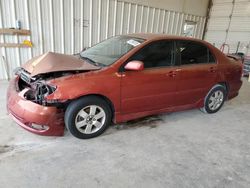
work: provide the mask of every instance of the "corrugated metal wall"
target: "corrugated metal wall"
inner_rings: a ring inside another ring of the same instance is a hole
[[[0,79],[7,79],[4,63],[8,63],[10,71],[24,63],[32,57],[50,51],[71,54],[78,52],[85,47],[90,46],[102,40],[115,35],[138,32],[166,33],[168,34],[181,35],[183,31],[183,26],[186,20],[196,22],[194,37],[201,39],[205,22],[205,17],[191,15],[137,4],[114,0],[0,0],[0,28],[6,28],[15,27],[16,20],[21,20],[22,28],[31,30],[31,37],[20,36],[22,37],[5,35],[0,37],[0,42],[21,42],[25,39],[30,39],[34,46],[31,48],[0,48]]]
[[[239,52],[243,52],[250,55],[250,48],[249,50],[250,42],[250,0],[214,0],[212,8],[210,13],[210,17],[208,21],[208,29],[206,33],[205,39],[210,42],[215,44],[215,46],[219,48],[223,43],[228,43],[230,47],[230,52],[232,53],[236,52],[238,42],[240,42],[239,48]],[[225,47],[225,53],[227,50]]]

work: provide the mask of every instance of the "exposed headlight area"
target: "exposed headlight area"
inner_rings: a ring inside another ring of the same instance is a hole
[[[30,100],[36,103],[43,105],[47,105],[46,98],[49,95],[53,93],[56,89],[56,87],[54,86],[49,85],[45,83],[39,82],[35,82],[34,85],[35,85],[35,89],[31,88],[24,93],[24,96],[26,100]]]
[[[49,85],[44,79],[37,77],[31,77],[29,73],[23,69],[18,69],[15,74],[19,77],[18,82],[17,80],[16,88],[19,92],[23,91],[24,93],[23,95],[26,100],[29,100],[38,104],[46,106],[49,105],[51,105],[51,101],[48,103],[46,99],[47,96],[51,94],[56,90],[56,86]]]

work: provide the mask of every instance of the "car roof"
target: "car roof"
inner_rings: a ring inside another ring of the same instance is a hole
[[[147,40],[152,40],[167,39],[184,40],[195,41],[199,42],[206,43],[205,41],[199,39],[191,38],[193,37],[188,37],[173,35],[162,34],[148,33],[134,33],[132,34],[127,34],[126,36],[134,37],[137,38],[141,38]]]

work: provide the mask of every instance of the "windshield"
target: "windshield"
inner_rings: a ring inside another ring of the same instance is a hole
[[[105,40],[90,48],[80,53],[81,58],[86,59],[91,63],[93,63],[100,66],[108,66],[112,64],[121,57],[125,54],[127,53],[135,47],[145,41],[144,39],[136,38],[128,36],[117,36],[109,39]]]

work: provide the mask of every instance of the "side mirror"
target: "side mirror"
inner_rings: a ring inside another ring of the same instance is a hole
[[[127,70],[140,71],[144,69],[144,63],[142,61],[134,60],[129,62],[125,65],[124,69],[125,67],[125,70]]]

